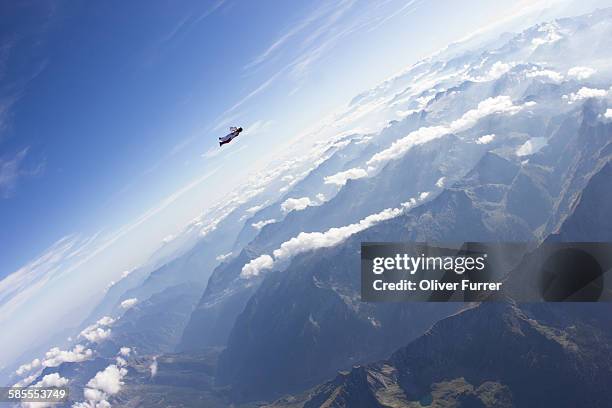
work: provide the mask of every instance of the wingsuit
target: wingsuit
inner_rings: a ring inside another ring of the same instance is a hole
[[[221,146],[225,144],[229,143],[235,138],[239,136],[239,134],[243,131],[242,127],[230,127],[230,133],[223,137],[219,137],[219,145]]]

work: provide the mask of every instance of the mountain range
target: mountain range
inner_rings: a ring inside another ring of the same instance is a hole
[[[390,407],[447,407],[610,406],[612,396],[608,386],[612,381],[612,321],[607,304],[521,304],[510,298],[481,303],[368,303],[360,301],[360,242],[493,242],[612,241],[612,226],[609,215],[612,175],[612,67],[612,8],[585,15],[552,21],[457,52],[453,46],[420,62],[377,87],[354,98],[346,111],[385,116],[385,125],[375,133],[348,133],[318,145],[300,162],[274,172],[269,182],[220,206],[188,226],[174,247],[113,285],[73,337],[72,348],[81,345],[92,353],[77,348],[57,365],[44,365],[27,383],[36,383],[55,373],[68,380],[73,403],[109,401],[113,406],[153,406]],[[91,379],[110,368],[121,387],[94,395]],[[513,270],[506,279],[509,285],[521,285],[520,270]]]

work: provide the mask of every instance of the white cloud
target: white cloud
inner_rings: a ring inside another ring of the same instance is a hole
[[[111,329],[104,329],[100,327],[95,328],[87,329],[80,333],[80,337],[84,338],[90,342],[97,343],[101,342],[109,337],[111,333]]]
[[[378,165],[390,160],[399,158],[411,148],[416,145],[422,144],[440,137],[451,132],[448,126],[433,126],[431,127],[424,127],[412,132],[405,137],[396,141],[388,148],[376,154],[367,162],[368,166]]]
[[[425,108],[430,101],[434,99],[436,95],[435,93],[435,89],[430,90],[431,93],[429,95],[425,95],[417,98],[415,100],[419,105],[419,109],[421,109]]]
[[[130,275],[135,269],[131,269],[123,271],[119,280],[120,281]],[[117,283],[115,280],[111,280],[105,289],[105,293],[107,291]]]
[[[487,144],[491,143],[495,138],[495,134],[487,134],[489,135],[484,135],[480,137],[476,140],[476,144],[481,144],[479,145]]]
[[[321,202],[325,202],[326,198],[324,194],[320,193],[319,192],[316,196],[317,200],[319,200]]]
[[[36,358],[36,359],[32,360],[32,362],[19,366],[15,373],[16,375],[21,376],[28,372],[41,366],[41,362],[40,359]]]
[[[80,338],[84,338],[90,342],[99,343],[105,340],[109,337],[111,333],[111,329],[107,327],[112,325],[115,320],[109,316],[105,316],[100,319],[95,323],[89,326],[82,331],[79,335]],[[123,307],[123,302],[121,303],[122,307]]]
[[[132,348],[126,347],[121,347],[116,358],[116,365],[119,367],[126,367],[128,363],[127,362],[126,358],[130,355],[131,349]]]
[[[497,79],[511,70],[515,64],[513,63],[505,63],[500,61],[496,61],[491,67],[487,73],[481,76],[475,77],[465,76],[465,79],[472,81],[479,82],[483,82],[492,81]]]
[[[138,301],[138,299],[136,298],[130,298],[125,300],[120,303],[120,307],[125,310],[132,308]]]
[[[104,316],[98,320],[96,324],[100,325],[101,326],[108,326],[112,325],[115,321],[116,320],[109,316]]]
[[[244,265],[241,272],[241,276],[246,277],[257,276],[262,270],[271,269],[274,264],[274,260],[270,255],[264,254],[250,261]]]
[[[157,357],[156,356],[153,360],[153,361],[149,367],[150,371],[150,374],[151,378],[155,377],[157,373],[158,369]]]
[[[488,77],[492,79],[498,78],[500,77],[509,71],[512,67],[510,64],[504,63],[500,61],[496,61],[492,66],[488,74]]]
[[[101,326],[109,326],[115,323],[115,319],[109,316],[104,316],[100,318],[99,318],[97,322],[95,323]]]
[[[300,180],[299,176],[291,176],[289,182],[285,186],[280,189],[281,192],[285,192],[287,191]],[[284,180],[282,181],[287,181],[287,177],[283,177]]]
[[[68,384],[69,380],[60,376],[58,373],[53,373],[44,376],[41,380],[34,385],[34,387],[62,387]]]
[[[355,145],[359,145],[368,143],[369,141],[373,139],[373,137],[371,136],[363,136],[355,142]]]
[[[53,373],[51,374],[45,375],[42,379],[35,384],[32,385],[32,387],[46,388],[55,387],[64,387],[68,384],[69,380],[60,376],[58,373]],[[58,404],[51,402],[24,402],[20,404],[22,408],[42,408],[53,407]]]
[[[317,232],[307,233],[303,232],[287,241],[281,244],[280,248],[273,251],[274,259],[269,255],[262,255],[243,267],[241,274],[242,277],[247,278],[258,275],[263,270],[270,269],[274,266],[274,262],[285,260],[297,254],[317,248],[332,246],[340,242],[353,234],[369,227],[376,223],[396,216],[401,213],[402,209],[387,209],[380,213],[369,216],[357,223],[342,227],[336,228],[332,228],[323,233]]]
[[[86,388],[84,391],[85,398],[92,398],[84,402],[78,402],[72,405],[72,408],[111,408],[111,404],[105,399],[103,393],[97,390]]]
[[[401,118],[403,118],[412,114],[416,113],[420,111],[420,109],[410,109],[406,110],[398,110],[396,111],[396,115]],[[360,141],[355,144],[361,144],[366,142]]]
[[[84,391],[85,402],[81,402],[73,405],[73,408],[106,408],[111,406],[108,400],[109,396],[116,394],[119,392],[124,384],[123,379],[127,373],[127,369],[113,364],[106,367],[103,371],[99,371],[93,378],[89,380]]]
[[[24,378],[13,385],[13,387],[24,387],[28,386],[40,375],[41,371],[39,371],[29,376]]]
[[[109,365],[104,370],[99,372],[87,383],[87,387],[99,390],[107,394],[112,395],[118,393],[124,383],[120,382],[127,372],[125,369],[120,369],[114,365]]]
[[[325,177],[324,180],[325,184],[344,185],[350,179],[357,179],[367,177],[367,173],[364,169],[360,168],[353,168],[351,169],[337,173],[333,175]]]
[[[275,223],[277,221],[274,219],[269,219],[265,220],[262,220],[258,222],[252,224],[252,227],[258,230],[262,229],[265,226],[269,224]]]
[[[225,215],[222,215],[222,216],[212,221],[204,226],[203,224],[199,225],[201,228],[199,233],[200,237],[204,237],[206,236],[213,231],[215,231],[218,225],[225,217]]]
[[[420,193],[418,200],[413,198],[411,202],[399,208],[389,208],[365,218],[356,223],[341,227],[337,227],[331,228],[324,232],[302,232],[296,236],[287,241],[283,242],[279,248],[273,251],[274,258],[268,254],[264,254],[244,265],[241,272],[241,278],[249,278],[257,276],[263,271],[274,268],[275,262],[286,260],[298,254],[318,248],[334,246],[354,234],[364,230],[378,223],[398,216],[406,209],[429,196],[429,192]]]
[[[422,201],[429,197],[430,193],[431,192],[422,192],[424,193],[420,193],[418,198],[410,198],[408,201],[401,203],[401,208],[405,211],[406,211],[414,207]]]
[[[539,69],[535,68],[525,74],[529,78],[547,78],[554,82],[559,82],[563,81],[564,77],[563,75],[555,71],[548,69]]]
[[[608,119],[612,119],[612,109],[608,108],[604,114],[603,115],[604,118]]]
[[[300,211],[313,204],[309,197],[303,197],[301,198],[290,198],[286,200],[281,204],[281,208],[284,213],[287,213],[291,211]]]
[[[253,214],[257,212],[258,211],[263,208],[263,204],[261,205],[257,205],[249,208],[245,211],[249,214]]]
[[[557,23],[553,22],[554,23],[546,23],[541,25],[538,30],[540,32],[544,34],[532,40],[532,44],[536,47],[546,44],[551,44],[556,42],[562,39],[561,31]]]
[[[229,253],[218,255],[216,258],[216,259],[218,262],[222,262],[228,258],[232,255],[232,252],[227,252]]]
[[[367,163],[371,167],[378,166],[390,160],[399,158],[415,145],[420,145],[448,134],[463,131],[475,125],[480,119],[493,114],[505,114],[512,115],[518,113],[523,107],[514,104],[509,96],[498,96],[482,100],[476,108],[468,111],[459,118],[448,125],[443,125],[427,127],[423,127],[394,142],[390,147],[374,155]]]
[[[446,177],[443,176],[438,179],[435,184],[436,186],[436,187],[440,188],[444,187],[444,184],[446,180]]]
[[[547,143],[547,139],[544,137],[536,137],[530,139],[518,148],[515,154],[520,157],[536,153],[538,151],[544,147]]]
[[[563,99],[568,100],[568,103],[572,104],[581,100],[592,98],[605,98],[608,94],[608,90],[602,89],[598,89],[583,87],[577,91],[578,92],[567,95],[563,95]]]
[[[587,79],[596,73],[596,70],[592,68],[588,67],[581,66],[578,66],[574,67],[569,70],[567,75],[570,77],[577,78],[575,79],[582,80]]]
[[[499,96],[489,98],[480,102],[476,108],[468,111],[460,118],[452,122],[449,127],[451,132],[457,132],[465,130],[475,125],[480,119],[493,114],[507,114],[512,115],[518,113],[523,107],[514,104],[509,96]]]
[[[92,349],[87,349],[82,345],[78,344],[71,350],[61,350],[57,347],[55,347],[46,352],[45,357],[42,363],[43,367],[56,367],[65,362],[80,362],[91,359],[93,355]]]
[[[91,342],[95,343],[99,343],[103,341],[109,337],[111,333],[111,329],[104,329],[99,327],[94,329],[86,330],[81,333],[81,337],[82,337]]]
[[[418,200],[421,201],[425,200],[426,199],[430,196],[430,192],[421,192],[419,195]]]

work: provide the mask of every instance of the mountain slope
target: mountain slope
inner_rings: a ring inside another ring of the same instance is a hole
[[[582,323],[579,327],[556,327],[543,324],[515,305],[503,302],[482,304],[439,322],[428,332],[392,355],[387,361],[358,367],[313,390],[303,407],[405,407],[430,406],[475,407],[546,406],[569,407],[582,406],[605,407],[612,399],[612,393],[607,386],[612,378],[609,368],[612,356],[609,344],[609,336],[594,339],[589,333],[598,330]]]
[[[270,274],[255,293],[237,320],[220,361],[218,380],[232,385],[237,399],[264,398],[301,389],[331,374],[334,364],[339,369],[389,353],[402,341],[407,342],[437,320],[457,309],[447,305],[420,306],[413,304],[364,304],[359,302],[359,243],[366,241],[432,241],[436,242],[491,241],[533,241],[538,227],[545,225],[553,210],[551,203],[558,200],[549,184],[559,183],[555,177],[576,174],[566,169],[594,167],[591,150],[602,151],[602,143],[576,144],[573,151],[565,153],[575,158],[574,165],[543,166],[538,164],[520,163],[493,153],[486,153],[466,176],[432,200],[398,217],[357,234],[336,248],[322,249],[296,257],[286,270]],[[546,161],[553,150],[544,151],[531,156]],[[270,388],[261,378],[274,379],[274,385]],[[587,126],[587,132],[578,132],[578,139],[590,134]],[[518,204],[529,199],[528,209]],[[422,320],[413,319],[418,314]]]

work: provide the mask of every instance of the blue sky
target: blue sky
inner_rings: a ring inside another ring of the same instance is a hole
[[[0,322],[4,325],[18,312],[31,320],[47,312],[47,305],[70,296],[57,315],[75,314],[73,310],[125,270],[140,264],[159,246],[163,238],[181,230],[188,222],[258,169],[276,159],[282,150],[307,132],[358,94],[444,46],[533,3],[529,1],[442,0],[240,1],[235,0],[127,2],[120,1],[90,2],[41,0],[34,2],[3,2],[0,6]],[[234,124],[245,127],[245,135],[220,152],[215,140]],[[14,329],[18,336],[35,335],[25,324]],[[48,292],[34,296],[43,287]]]
[[[0,151],[3,169],[0,206],[0,277],[7,275],[62,237],[71,233],[91,234],[99,229],[116,227],[129,220],[207,167],[207,160],[198,160],[227,126],[237,124],[246,125],[257,122],[282,125],[285,132],[265,135],[261,139],[288,137],[356,91],[367,88],[417,57],[431,51],[471,26],[498,11],[498,7],[481,6],[460,24],[453,18],[445,23],[445,32],[431,38],[424,21],[438,17],[452,2],[391,1],[374,3],[353,1],[333,2],[239,2],[213,1],[125,3],[37,2],[26,4],[3,3],[1,71],[3,112]],[[258,142],[249,153],[254,157],[267,153]],[[395,38],[381,47],[380,36]],[[355,62],[367,57],[372,65]],[[402,21],[410,17],[408,28]]]

